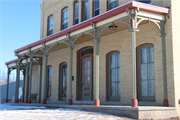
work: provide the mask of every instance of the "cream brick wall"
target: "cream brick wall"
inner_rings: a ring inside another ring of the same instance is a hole
[[[73,25],[73,10],[74,4],[73,6],[74,0],[42,0],[41,9],[41,33],[40,37],[41,39],[47,36],[47,20],[48,16],[52,14],[54,15],[53,22],[53,33],[59,32],[61,29],[61,10],[66,6],[68,6],[68,27],[74,26]],[[152,0],[152,4],[155,5],[166,7],[169,7],[171,3],[170,4],[171,0]],[[100,14],[101,14],[107,11],[107,1],[105,0],[100,0]],[[79,22],[81,22],[81,0],[79,0]],[[119,5],[122,5],[128,2],[132,1],[134,0],[119,0]],[[90,18],[92,18],[92,0],[90,0]]]
[[[120,51],[121,65],[121,102],[115,102],[115,104],[119,104],[130,105],[132,97],[132,83],[131,58],[131,34],[127,30],[123,30],[112,34],[101,37],[101,41],[99,45],[99,49],[100,69],[100,97],[101,103],[107,104],[111,104],[113,102],[106,102],[106,66],[106,54],[112,50],[116,50]],[[169,7],[171,4],[171,16],[166,25],[166,33],[167,31],[166,40],[166,47],[167,71],[167,84],[169,105],[178,107],[178,99],[180,99],[180,76],[179,72],[180,64],[180,59],[179,55],[180,51],[180,42],[179,44],[180,36],[180,30],[179,26],[180,16],[179,10],[180,12],[179,0],[173,0],[175,1],[167,0],[152,0],[152,4],[165,7]],[[158,35],[159,31],[157,27],[151,22],[150,25],[144,24],[138,27],[140,31],[136,33],[137,37],[137,46],[146,43],[154,43],[155,73],[155,82],[156,98],[156,102],[140,102],[139,105],[162,105],[164,97],[163,83],[162,50],[162,41],[160,36]],[[42,12],[41,15],[41,38],[46,37],[47,33],[47,18],[50,14],[54,14],[54,26],[53,33],[60,31],[61,15],[61,10],[64,6],[68,6],[69,10],[68,19],[68,25],[69,27],[73,25],[73,0],[43,0],[41,7]],[[67,66],[69,62],[69,49],[65,48],[49,53],[48,60],[48,65],[52,65],[52,70],[53,74],[52,81],[52,102],[57,102],[58,98],[59,64],[62,62],[67,62]],[[77,50],[85,46],[93,46],[95,51],[95,43],[91,40],[75,45],[73,52],[73,71],[74,81],[72,82],[72,86],[73,102],[76,98],[76,78]],[[107,2],[104,0],[100,0],[100,14],[107,11]],[[119,4],[121,5],[132,0],[119,0]],[[79,2],[79,20],[81,20],[81,2]],[[90,5],[91,11],[90,15],[92,18],[92,0],[90,0]],[[43,74],[42,79],[42,91],[44,90],[43,86],[44,82],[43,80],[44,76]],[[95,58],[94,60],[94,68],[95,66]],[[42,69],[43,71],[44,65]]]

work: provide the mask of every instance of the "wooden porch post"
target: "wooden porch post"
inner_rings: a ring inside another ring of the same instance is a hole
[[[7,84],[6,97],[6,104],[8,101],[8,96],[9,84],[9,80],[10,68],[9,69],[7,65]]]
[[[47,52],[45,47],[44,61],[44,83],[43,96],[43,100],[42,104],[46,104],[47,92],[47,63],[48,53],[45,52]]]
[[[38,81],[39,86],[38,89],[39,87],[38,92],[38,103],[41,103],[41,88],[42,74],[42,58],[39,58],[39,83]]]
[[[95,82],[94,80],[95,84],[95,98],[94,105],[96,106],[100,106],[99,93],[99,45],[100,39],[96,36],[99,36],[99,30],[98,28],[96,32],[95,30],[95,39],[94,40],[96,49],[95,56],[95,62],[96,60],[95,67]]]
[[[27,104],[28,100],[28,86],[29,72],[29,64],[27,60],[26,73],[26,77],[25,90],[25,101]]]
[[[16,84],[15,97],[15,103],[19,103],[18,94],[19,96],[19,80],[20,76],[19,78],[20,74],[20,61],[19,63],[20,59],[19,61],[20,57],[18,57],[18,62],[16,64],[16,74],[17,72],[16,79]]]
[[[162,39],[162,51],[163,65],[163,80],[164,94],[163,106],[169,106],[168,101],[167,86],[167,75],[166,60],[166,42],[165,35],[166,37],[165,28],[165,21],[161,21],[160,24],[161,28],[160,35]]]
[[[22,102],[24,102],[25,90],[25,82],[26,70],[24,68],[23,73],[23,86],[22,90],[23,88],[22,93],[23,91],[22,96]]]
[[[72,56],[73,52],[73,45],[71,45],[72,41],[71,39],[70,41],[69,44],[70,42],[69,47],[70,52],[69,57],[69,92],[68,105],[72,105],[72,64],[73,54]]]
[[[28,103],[31,103],[31,89],[32,75],[32,67],[33,57],[31,52],[30,54],[30,66],[29,77],[30,75],[29,84],[29,89],[28,93],[29,91],[28,98]]]

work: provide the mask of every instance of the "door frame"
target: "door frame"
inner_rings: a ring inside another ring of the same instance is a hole
[[[61,93],[60,92],[62,88],[61,87],[62,83],[61,85],[62,78],[60,77],[62,77],[61,74],[61,68],[63,64],[66,64],[67,66],[67,62],[61,62],[59,65],[59,79],[58,92],[58,101],[67,101],[65,100],[61,100]],[[66,72],[66,74],[67,74],[67,73]],[[67,75],[67,77],[68,77],[68,76]],[[66,80],[66,82],[67,82],[67,81]],[[66,98],[67,100],[67,97]]]
[[[92,94],[92,99],[90,100],[93,100],[93,75],[94,69],[93,64],[94,66],[93,62],[94,64],[94,58],[93,60],[94,56],[94,52],[93,53],[93,55],[86,55],[80,58],[78,57],[78,53],[82,50],[88,48],[92,48],[93,50],[94,51],[94,46],[87,46],[83,47],[78,50],[77,51],[77,55],[76,53],[77,57],[76,70],[77,71],[76,74],[76,100],[79,101],[80,101],[78,97],[79,96],[77,95],[81,93],[78,93],[78,84],[79,83],[78,78],[79,74],[78,76],[79,72],[78,69],[79,71],[79,59],[83,59],[85,56],[92,57],[92,92],[91,90]]]

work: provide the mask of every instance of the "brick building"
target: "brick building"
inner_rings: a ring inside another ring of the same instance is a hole
[[[111,0],[107,1],[103,0],[51,0],[42,0],[41,9],[41,39],[38,41],[18,49],[13,52],[19,58],[6,63],[8,67],[8,72],[13,69],[17,69],[17,80],[19,77],[19,70],[22,69],[25,71],[25,83],[23,91],[24,102],[31,103],[31,93],[38,93],[38,102],[43,104],[54,103],[62,103],[70,105],[77,102],[82,104],[88,101],[92,101],[95,106],[104,105],[130,105],[135,108],[139,105],[156,106],[167,106],[176,107],[177,113],[180,114],[178,99],[180,99],[180,54],[180,28],[179,24],[180,18],[180,0],[141,0],[137,1],[125,0]],[[18,89],[16,89],[16,100],[18,95]]]

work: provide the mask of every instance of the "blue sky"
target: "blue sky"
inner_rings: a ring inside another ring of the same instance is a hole
[[[40,0],[0,0],[0,70],[6,72],[7,70],[6,64],[4,63],[17,58],[14,54],[14,50],[15,50],[40,39],[40,27],[41,13],[40,4],[43,2]],[[13,74],[15,73],[14,71]]]

